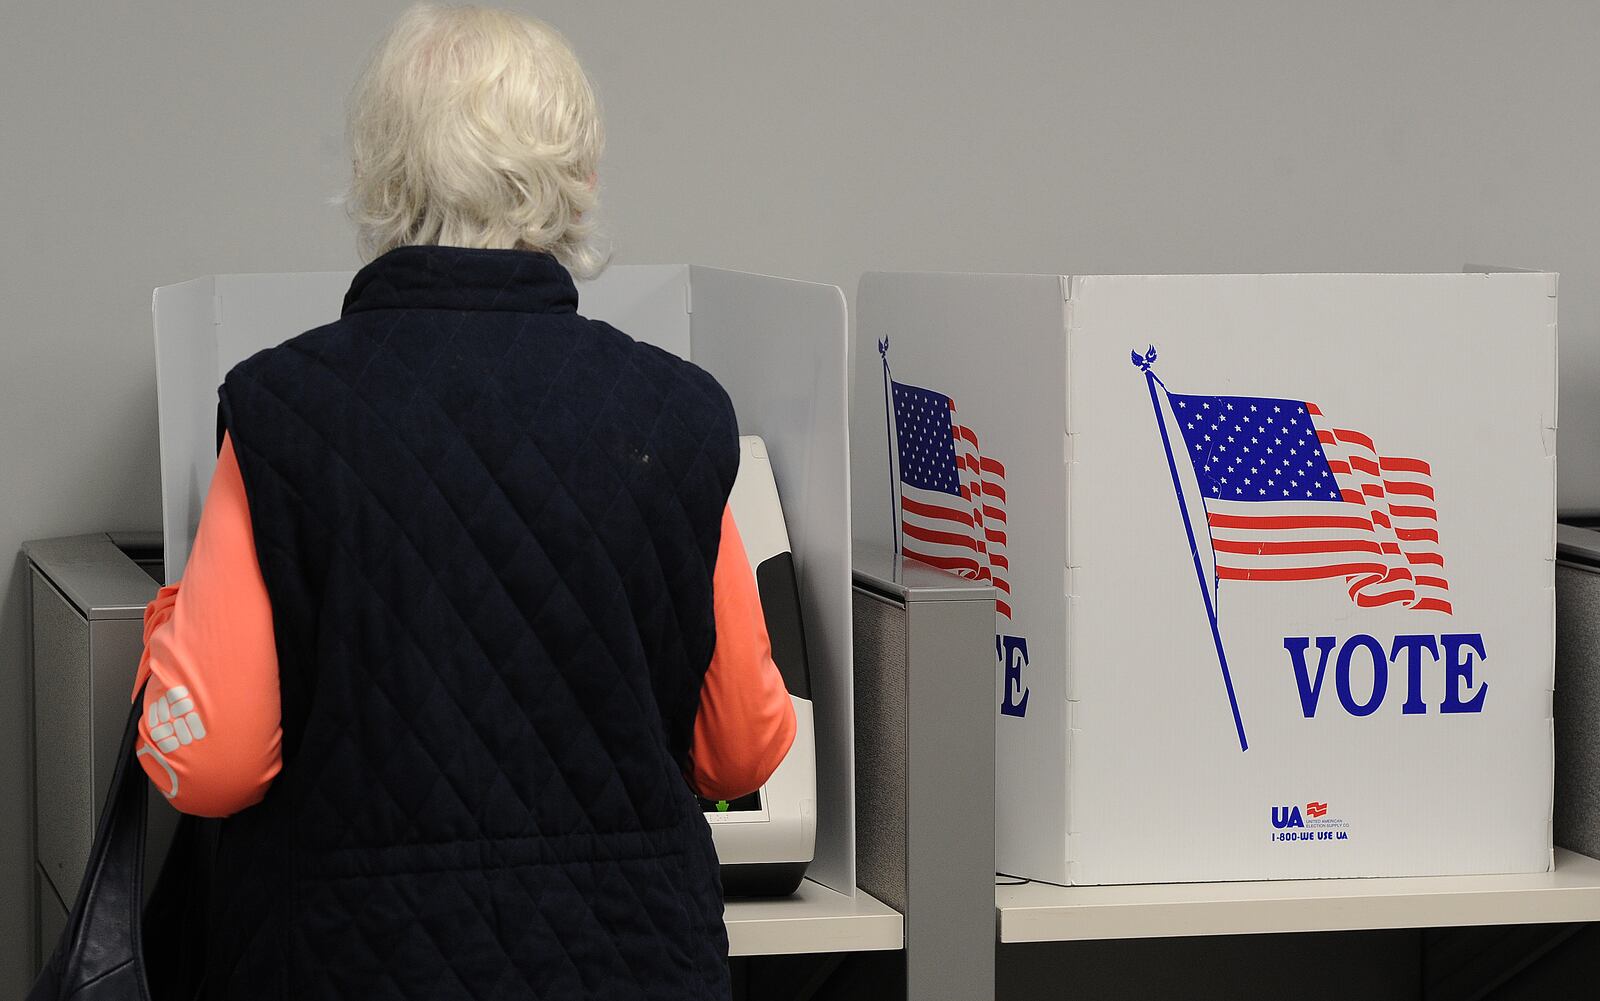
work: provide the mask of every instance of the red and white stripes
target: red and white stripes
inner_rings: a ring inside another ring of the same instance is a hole
[[[1349,576],[1349,593],[1358,606],[1367,607],[1396,603],[1418,610],[1452,611],[1438,530],[1438,517],[1429,463],[1419,459],[1381,455],[1370,436],[1348,429],[1327,427],[1317,406],[1306,404],[1345,502],[1362,508],[1371,525],[1372,538],[1378,543],[1382,566]]]
[[[954,403],[950,404],[952,437],[960,486],[960,498],[902,483],[901,496],[903,550],[906,556],[975,580],[988,581],[998,590],[997,611],[1008,620],[1011,616],[1006,504],[1005,467],[1001,462],[983,455],[977,432],[957,422]]]

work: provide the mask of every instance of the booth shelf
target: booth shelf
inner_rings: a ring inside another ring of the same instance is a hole
[[[895,950],[903,948],[903,915],[858,888],[854,897],[846,896],[806,878],[794,896],[778,899],[729,900],[724,911],[731,956],[745,956]]]
[[[1484,925],[1600,921],[1600,860],[1557,848],[1554,871],[1530,874],[1066,887],[1040,883],[996,886],[997,935],[1001,942],[1010,943]]]

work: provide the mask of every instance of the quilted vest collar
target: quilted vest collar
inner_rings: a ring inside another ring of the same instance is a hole
[[[567,270],[548,253],[513,250],[499,250],[433,246],[405,246],[389,251],[359,270],[345,298],[343,314],[379,309],[489,310],[540,313],[576,313],[579,295]]]

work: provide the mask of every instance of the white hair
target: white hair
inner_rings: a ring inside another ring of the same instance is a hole
[[[603,144],[598,102],[576,56],[561,35],[540,21],[504,10],[419,4],[406,10],[373,55],[354,90],[348,119],[354,172],[347,208],[357,227],[363,253],[371,258],[399,246],[423,244],[548,251],[578,277],[590,277],[605,267],[606,256],[592,246],[596,171]]]

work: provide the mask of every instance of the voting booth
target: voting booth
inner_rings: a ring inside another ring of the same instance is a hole
[[[798,774],[787,759],[769,785],[748,802],[706,805],[720,852],[741,867],[741,880],[761,892],[760,865],[769,859],[847,896],[855,895],[851,675],[851,583],[846,399],[847,333],[844,298],[836,287],[694,266],[614,266],[594,281],[579,284],[579,311],[703,366],[728,390],[739,418],[744,462],[734,500],[736,520],[746,510],[766,511],[750,533],[762,550],[751,555],[766,606],[775,580],[792,578],[778,627],[768,607],[768,626],[800,633],[774,644],[778,657],[800,648],[808,689],[796,710],[814,725],[814,775]],[[351,272],[211,276],[155,290],[154,306],[157,356],[166,577],[176,581],[183,569],[215,462],[217,387],[231,367],[251,354],[338,318]],[[790,662],[782,664],[793,695],[799,697]]]
[[[994,674],[998,871],[1048,882],[1086,884],[1545,871],[1551,864],[1556,358],[1556,275],[1536,273],[1130,276],[869,274],[860,281],[852,417],[855,536],[997,587]]]

